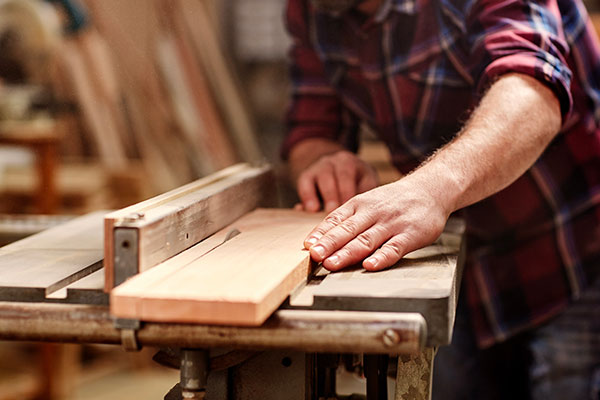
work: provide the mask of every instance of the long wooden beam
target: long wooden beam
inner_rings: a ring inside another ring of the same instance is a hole
[[[174,190],[107,215],[105,219],[105,290],[109,291],[133,275],[144,271],[193,246],[258,206],[270,206],[274,201],[273,180],[272,171],[269,166],[253,167],[246,164],[238,164]]]

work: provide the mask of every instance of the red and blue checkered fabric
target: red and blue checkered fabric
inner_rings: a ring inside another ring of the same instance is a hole
[[[557,314],[595,278],[600,270],[600,47],[581,0],[386,0],[375,16],[368,17],[355,10],[338,16],[316,12],[307,0],[288,0],[287,25],[293,39],[291,54],[292,102],[287,116],[288,132],[282,151],[283,158],[297,142],[313,137],[333,138],[355,149],[360,123],[367,123],[389,147],[394,164],[403,172],[408,172],[456,135],[488,86],[501,75],[516,72],[535,77],[553,90],[560,102],[563,116],[562,130],[531,169],[506,189],[462,211],[468,225],[469,256],[463,283],[480,345],[486,346],[540,323]]]

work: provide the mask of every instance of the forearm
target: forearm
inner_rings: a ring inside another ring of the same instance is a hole
[[[425,185],[430,191],[444,206],[449,213],[479,201],[501,190],[513,182],[527,170],[536,161],[561,127],[561,116],[559,102],[552,91],[535,79],[524,75],[512,74],[500,78],[489,90],[473,113],[471,118],[457,138],[441,149],[426,163],[412,173],[409,178],[417,184]]]

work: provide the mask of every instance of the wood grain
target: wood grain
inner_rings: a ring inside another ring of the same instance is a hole
[[[136,229],[138,238],[137,247],[139,249],[137,271],[144,271],[201,241],[243,215],[259,206],[269,205],[272,198],[271,194],[272,180],[270,167],[252,167],[246,164],[238,164],[172,191],[107,215],[105,222],[105,250],[106,292],[115,286],[115,244],[115,228]],[[135,222],[128,222],[126,217],[133,214],[143,214],[143,218]]]
[[[303,249],[302,241],[314,226],[324,217],[320,214],[310,214],[291,210],[259,209],[246,215],[204,242],[156,267],[133,278],[111,291],[111,313],[116,317],[165,322],[187,322],[240,325],[260,325],[284,300],[293,288],[305,281],[311,269],[310,253]],[[242,233],[218,246],[231,229],[237,229]]]

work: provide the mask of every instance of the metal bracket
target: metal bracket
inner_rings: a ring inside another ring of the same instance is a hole
[[[118,318],[114,320],[114,324],[115,328],[120,330],[121,336],[121,343],[123,348],[127,351],[137,351],[141,350],[141,346],[137,340],[137,331],[141,328],[142,324],[141,320],[129,319],[124,319]]]
[[[130,228],[125,228],[119,227],[114,230],[114,244],[115,258],[114,263],[115,267],[114,278],[114,286],[117,286],[138,273],[139,241],[139,235],[138,230]]]

